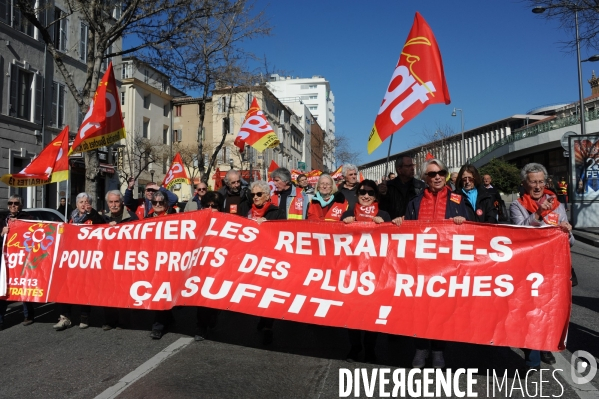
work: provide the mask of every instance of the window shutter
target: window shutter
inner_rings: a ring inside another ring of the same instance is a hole
[[[18,67],[14,64],[10,64],[10,79],[9,102],[9,116],[16,116],[17,108],[17,100],[18,78],[18,71],[19,73]]]
[[[65,86],[59,84],[58,89],[58,115],[57,119],[58,123],[58,127],[61,128],[64,126],[64,119],[65,97]]]
[[[9,0],[0,0],[0,20],[5,23],[8,23]]]
[[[42,108],[43,100],[42,96],[43,92],[43,78],[39,73],[34,74],[35,78],[35,103],[34,122],[38,124],[42,124]]]

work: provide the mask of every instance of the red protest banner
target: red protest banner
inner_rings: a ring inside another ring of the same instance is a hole
[[[548,350],[563,349],[571,307],[570,258],[567,235],[556,228],[534,229],[469,223],[459,226],[447,221],[429,222],[409,221],[398,227],[392,224],[279,221],[260,224],[234,215],[200,211],[113,226],[55,225],[17,221],[11,224],[3,259],[7,271],[9,300],[46,301],[151,309],[167,309],[176,305],[212,307],[279,319],[444,340]],[[40,259],[40,248],[48,255]]]

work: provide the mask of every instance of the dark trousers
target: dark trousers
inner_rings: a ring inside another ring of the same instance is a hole
[[[24,318],[29,319],[33,319],[34,317],[34,310],[33,303],[29,302],[23,302],[23,310]],[[9,302],[5,300],[0,300],[0,323],[3,323],[3,321]]]
[[[122,326],[127,318],[129,309],[109,307],[103,307],[104,319],[104,325],[108,325],[112,327]]]
[[[369,357],[375,353],[375,348],[376,342],[378,335],[376,332],[348,329],[348,334],[352,348],[351,349],[356,352],[356,354],[360,352],[363,346],[366,356]],[[362,347],[362,333],[364,333],[364,344]]]
[[[432,351],[442,351],[444,350],[446,345],[446,341],[434,340],[418,338],[417,337],[414,341],[415,345],[418,350],[429,350],[429,346]]]
[[[152,328],[152,330],[164,331],[165,329],[174,319],[173,315],[171,310],[162,310],[158,311],[154,311],[154,322]]]
[[[72,304],[58,304],[58,308],[60,315],[64,316],[69,319],[71,319],[71,314],[73,306]],[[81,316],[86,317],[90,317],[89,316],[91,312],[91,305],[81,305]]]
[[[197,316],[197,325],[199,329],[213,328],[216,326],[218,315],[220,311],[217,309],[202,307],[197,307],[196,318]]]

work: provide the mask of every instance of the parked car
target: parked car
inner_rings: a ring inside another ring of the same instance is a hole
[[[65,218],[63,214],[59,213],[57,210],[50,208],[30,208],[28,209],[23,209],[23,211],[27,213],[31,216],[33,220],[44,221],[65,222]],[[0,218],[6,218],[9,212],[5,208],[0,211]]]

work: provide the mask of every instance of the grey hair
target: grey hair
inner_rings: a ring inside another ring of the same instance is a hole
[[[123,194],[118,190],[110,190],[112,191],[108,191],[105,196],[105,200],[108,201],[108,196],[111,195],[115,195],[119,196],[120,203],[121,202],[125,201],[124,200]]]
[[[164,201],[166,200],[166,196],[161,191],[157,191],[153,193],[152,198],[153,201]]]
[[[429,165],[433,164],[437,165],[440,169],[446,171],[447,173],[447,167],[441,160],[434,158],[427,161],[423,162],[421,172],[421,179],[424,180],[426,175],[426,170]]]
[[[542,172],[544,175],[544,180],[546,180],[548,175],[546,168],[541,164],[537,163],[528,163],[521,169],[520,173],[521,181],[523,182],[528,179],[528,174],[531,173],[535,173]]]
[[[263,192],[269,196],[270,196],[271,189],[267,182],[262,180],[258,180],[253,182],[251,182],[249,188],[251,192],[255,186],[256,187],[260,188]]]
[[[357,174],[358,170],[358,167],[355,165],[349,163],[342,165],[342,171],[341,173],[344,178],[348,172],[354,170],[355,170]]]
[[[231,174],[237,174],[240,178],[241,180],[241,172],[237,170],[233,169],[230,169],[226,174],[224,180],[226,184],[229,184]]]
[[[286,183],[290,183],[291,181],[291,174],[289,170],[285,168],[280,167],[280,168],[275,169],[271,174],[272,179],[278,178],[282,181]]]
[[[84,192],[80,192],[76,197],[76,203],[78,203],[80,199],[85,198],[91,205],[92,200],[91,196],[88,193]]]
[[[318,181],[315,188],[315,193],[318,193],[319,191],[319,184],[321,180],[321,179],[325,178],[329,179],[332,185],[332,188],[331,195],[335,194],[338,190],[337,186],[335,183],[333,177],[328,174],[321,174],[319,177]]]
[[[18,200],[21,204],[23,203],[22,198],[21,196],[17,194],[14,194],[9,197],[9,200],[12,199]]]

